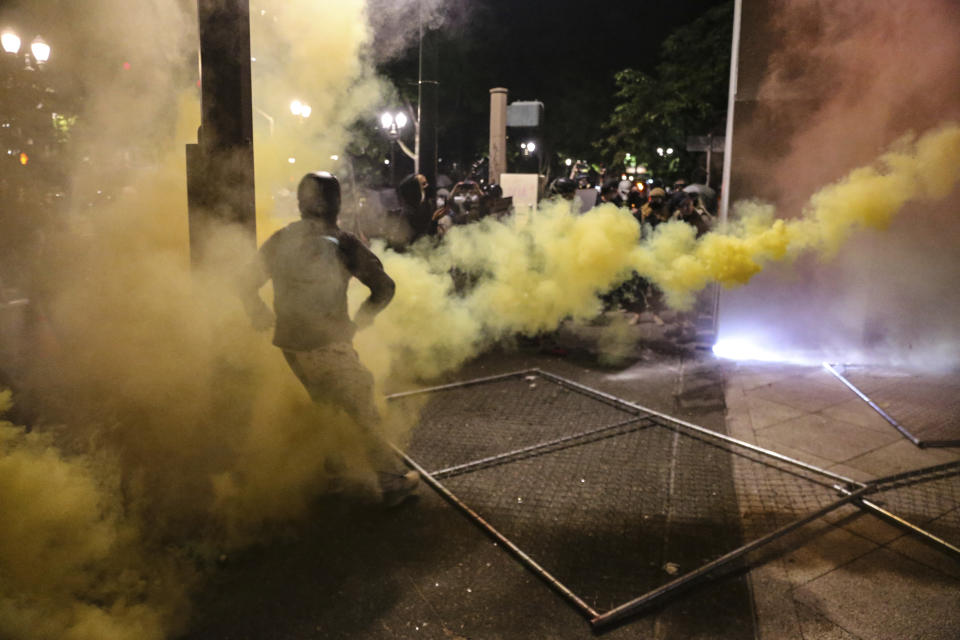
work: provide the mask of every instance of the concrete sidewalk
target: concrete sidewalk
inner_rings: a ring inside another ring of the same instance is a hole
[[[337,496],[318,500],[314,520],[289,533],[288,541],[253,550],[232,559],[198,597],[191,639],[292,638],[465,638],[481,640],[524,638],[588,638],[596,635],[582,616],[437,495],[425,488],[418,504],[388,513]],[[603,634],[607,638],[657,638],[954,639],[960,636],[960,561],[856,507],[845,507],[748,557],[747,564],[723,577],[697,586]],[[624,369],[606,369],[589,360],[528,352],[489,354],[462,369],[455,378],[468,379],[536,367],[859,481],[959,459],[958,449],[917,449],[823,368],[781,365],[733,364],[691,351],[669,355],[648,353]]]

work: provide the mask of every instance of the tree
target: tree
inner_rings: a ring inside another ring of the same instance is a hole
[[[692,174],[703,159],[685,151],[686,136],[711,134],[723,135],[728,95],[729,62],[732,33],[732,1],[710,10],[691,23],[677,29],[664,41],[660,54],[660,61],[652,75],[629,67],[616,74],[616,106],[604,125],[605,137],[596,145],[614,167],[623,167],[629,153],[655,175],[669,180]],[[657,148],[674,150],[673,154],[658,155]]]

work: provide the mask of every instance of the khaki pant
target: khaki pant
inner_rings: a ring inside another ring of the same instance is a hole
[[[283,350],[285,358],[310,395],[314,402],[341,407],[363,429],[369,462],[378,474],[381,488],[388,489],[405,471],[401,461],[385,441],[380,432],[380,416],[374,402],[374,382],[372,374],[364,367],[352,345],[345,343],[334,343],[308,351]]]

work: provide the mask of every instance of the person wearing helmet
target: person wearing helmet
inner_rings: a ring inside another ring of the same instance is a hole
[[[565,177],[559,177],[553,183],[551,189],[551,195],[557,195],[566,200],[573,200],[576,195],[577,188],[577,184],[573,179]]]
[[[378,434],[380,418],[373,400],[373,376],[361,363],[351,343],[357,329],[368,326],[393,298],[396,284],[385,272],[381,261],[353,234],[340,230],[337,223],[341,203],[340,186],[336,177],[324,171],[305,175],[298,186],[298,201],[301,219],[276,232],[263,244],[242,278],[242,300],[253,325],[258,331],[274,327],[273,344],[281,349],[289,365],[315,402],[340,406],[366,433],[369,460],[377,473],[384,503],[393,506],[411,496],[419,480],[419,475],[413,471],[405,473],[400,461]],[[352,276],[358,278],[372,292],[351,320],[347,306],[347,287]],[[269,280],[273,280],[273,312],[262,300],[258,291]]]
[[[483,192],[485,196],[492,198],[499,198],[503,197],[503,190],[501,186],[494,182],[490,183],[483,188]]]
[[[611,203],[618,207],[622,207],[624,202],[623,201],[619,194],[619,182],[611,180],[603,184],[597,199],[597,205],[607,203]]]
[[[666,191],[660,187],[654,187],[650,192],[648,202],[641,207],[641,218],[642,222],[652,227],[668,220],[670,213],[666,200]]]
[[[704,235],[709,229],[709,222],[697,207],[697,202],[695,194],[680,190],[673,193],[670,198],[668,205],[671,215],[671,219],[680,220],[690,225],[695,228],[697,237]]]

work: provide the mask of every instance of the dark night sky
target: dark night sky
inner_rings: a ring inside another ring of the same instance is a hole
[[[468,157],[474,149],[484,149],[488,126],[489,88],[503,86],[510,90],[509,100],[541,100],[545,105],[545,135],[554,141],[554,151],[586,155],[613,106],[614,73],[628,67],[652,71],[662,41],[672,30],[693,20],[709,8],[722,4],[727,0],[647,0],[629,3],[594,4],[571,0],[482,0],[468,3],[469,9],[451,20],[444,30],[440,52],[441,118],[444,125],[440,135],[441,155]],[[417,78],[416,50],[410,50],[407,55],[384,66],[386,72],[401,88]]]

